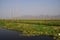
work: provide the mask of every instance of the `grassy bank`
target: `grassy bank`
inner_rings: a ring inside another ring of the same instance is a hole
[[[21,35],[25,36],[29,36],[42,35],[49,35],[58,36],[58,34],[60,31],[60,20],[0,20],[0,27],[3,28],[13,30],[21,32],[20,31],[24,34]]]

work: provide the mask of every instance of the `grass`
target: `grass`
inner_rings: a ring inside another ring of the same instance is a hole
[[[59,36],[57,35],[60,31],[59,32],[60,28],[60,20],[0,20],[0,27],[3,28],[13,30],[21,32],[19,31],[21,31],[23,36],[29,36],[42,35],[48,35]]]

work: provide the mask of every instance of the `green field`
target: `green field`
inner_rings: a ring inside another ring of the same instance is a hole
[[[60,20],[0,20],[0,28],[3,28],[16,31],[21,32],[22,32],[22,36],[29,36],[42,35],[47,35],[60,36],[59,33],[60,35]]]

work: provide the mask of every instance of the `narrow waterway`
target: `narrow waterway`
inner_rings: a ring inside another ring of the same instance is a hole
[[[28,37],[24,37],[19,35],[20,33],[20,32],[9,30],[4,29],[0,28],[0,40],[53,40],[53,36],[49,36],[45,35],[41,36],[36,36],[32,37],[34,36]]]

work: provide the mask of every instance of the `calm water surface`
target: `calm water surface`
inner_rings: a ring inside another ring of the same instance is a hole
[[[27,37],[19,36],[20,32],[9,30],[4,29],[0,28],[0,40],[53,40],[53,37],[52,36],[42,35],[44,36],[39,36],[31,37]]]

